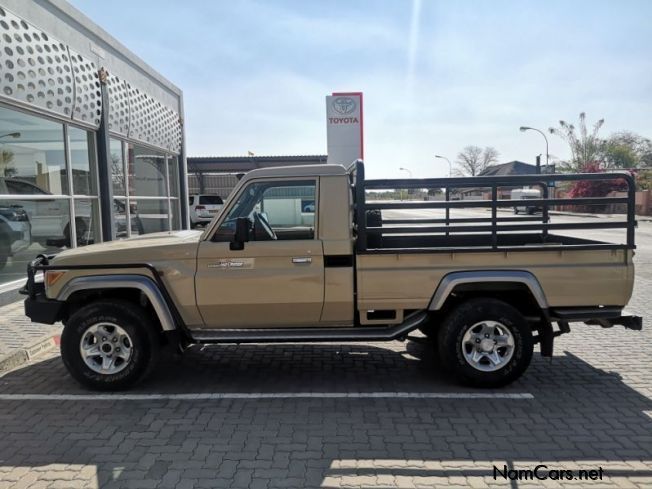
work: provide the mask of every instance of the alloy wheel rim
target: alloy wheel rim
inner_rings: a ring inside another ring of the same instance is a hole
[[[132,357],[133,351],[133,344],[129,335],[123,328],[116,324],[109,322],[100,322],[89,327],[84,333],[80,341],[80,354],[86,365],[95,372],[106,375],[110,375],[118,373],[127,367]]]
[[[487,320],[478,322],[469,327],[463,336],[461,342],[461,347],[464,358],[469,365],[477,370],[484,372],[494,372],[506,366],[513,357],[515,346],[514,336],[508,327],[497,321],[493,321]]]

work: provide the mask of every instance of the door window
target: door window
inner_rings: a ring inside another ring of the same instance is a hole
[[[292,180],[290,181],[272,181],[251,183],[242,191],[222,222],[212,241],[231,241],[235,230],[235,223],[238,218],[245,217],[250,218],[252,229],[251,240],[265,240],[272,239],[268,233],[258,229],[261,220],[270,226],[278,240],[301,239],[315,239],[316,184],[315,180]]]

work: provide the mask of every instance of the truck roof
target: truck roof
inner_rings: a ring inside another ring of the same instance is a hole
[[[347,169],[343,166],[336,164],[317,164],[315,165],[303,165],[285,166],[256,169],[252,170],[243,177],[243,180],[247,180],[264,177],[284,177],[317,176],[347,175]]]

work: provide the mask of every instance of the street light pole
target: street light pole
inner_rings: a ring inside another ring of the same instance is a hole
[[[537,132],[541,134],[544,138],[546,145],[546,168],[548,172],[549,166],[549,147],[548,140],[544,132],[536,128],[531,127],[527,126],[522,126],[518,129],[522,132],[524,132],[528,130],[532,130]],[[539,169],[538,173],[540,173],[540,167]]]
[[[9,133],[1,135],[0,134],[0,138],[10,137],[13,138],[18,138],[22,135],[21,134],[20,132],[12,132],[14,133]]]
[[[439,155],[435,155],[435,158],[443,159],[447,161],[449,166],[449,178],[452,177],[452,166],[451,162],[447,157]]]
[[[412,179],[412,172],[408,169],[400,166],[399,171],[404,171],[408,173],[410,179],[411,177]],[[401,201],[403,200],[403,189],[400,189]]]

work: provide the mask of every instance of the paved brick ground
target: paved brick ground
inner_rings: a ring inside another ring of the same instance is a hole
[[[652,329],[639,332],[575,325],[572,334],[559,338],[552,361],[537,356],[525,377],[502,392],[530,392],[534,399],[306,399],[95,401],[0,401],[0,488],[35,487],[65,488],[134,487],[334,488],[339,487],[379,488],[474,487],[652,487]],[[414,392],[463,392],[438,367],[427,343],[416,337],[417,341],[339,345],[217,346],[192,349],[180,362],[169,358],[146,384],[136,389],[135,393],[324,391],[331,392],[409,391]],[[54,354],[0,377],[0,393],[81,393]],[[492,478],[492,467],[532,468],[542,462],[552,469],[605,469],[603,482],[570,481],[518,482]],[[639,248],[637,285],[630,310],[649,316],[652,245],[651,238]]]
[[[38,341],[56,334],[60,332],[60,326],[55,326],[32,323],[24,314],[23,302],[21,301],[0,307],[0,359],[7,356],[19,349],[30,346]]]

